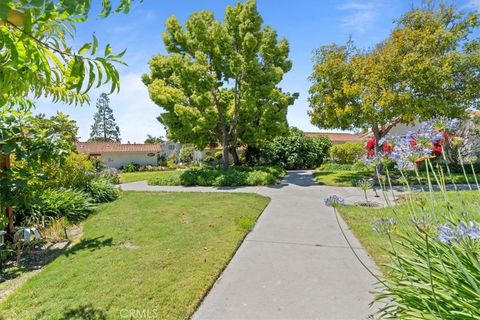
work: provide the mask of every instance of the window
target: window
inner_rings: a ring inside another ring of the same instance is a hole
[[[171,150],[175,150],[175,145],[169,145],[168,149]]]

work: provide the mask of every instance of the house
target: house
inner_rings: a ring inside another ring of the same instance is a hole
[[[331,140],[333,144],[340,144],[348,142],[362,142],[364,141],[361,135],[349,133],[344,133],[324,132],[304,132],[304,133],[307,137],[314,138],[321,136],[323,136],[327,137]]]
[[[117,169],[126,164],[131,163],[135,163],[144,166],[148,165],[155,166],[158,164],[158,157],[162,154],[163,146],[160,144],[123,144],[115,142],[77,142],[77,151],[92,157],[98,157],[109,167]]]

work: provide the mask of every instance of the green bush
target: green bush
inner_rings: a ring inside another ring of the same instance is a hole
[[[102,203],[111,202],[117,199],[120,195],[120,191],[115,185],[108,181],[103,179],[94,179],[89,185],[87,189],[94,203]]]
[[[326,171],[351,171],[353,170],[353,166],[352,164],[348,164],[330,163],[326,163],[321,165],[320,169]]]
[[[185,145],[183,145],[181,149],[179,155],[179,161],[185,164],[190,164],[193,160],[193,156],[196,149],[193,145],[187,144]]]
[[[128,163],[122,166],[121,169],[124,172],[137,172],[140,167],[141,166],[135,163],[131,162],[132,163]]]
[[[262,167],[254,168],[238,167],[232,168],[227,171],[215,168],[208,167],[206,168],[202,168],[176,172],[168,176],[161,176],[152,178],[148,180],[148,183],[152,185],[173,185],[196,186],[243,186],[266,185],[273,184],[285,173],[283,169],[271,167]]]
[[[360,171],[369,171],[374,170],[368,164],[363,161],[356,161],[352,166],[352,170],[355,171],[359,172]]]
[[[43,222],[47,223],[61,217],[65,217],[71,222],[76,222],[85,218],[94,211],[95,207],[91,198],[87,193],[77,190],[61,188],[59,189],[51,189],[38,190],[32,197],[36,200],[27,207],[21,206],[16,209],[16,217],[22,224],[27,225],[43,223]]]
[[[345,164],[352,164],[356,162],[362,158],[365,154],[364,145],[360,142],[351,142],[347,143],[333,145],[330,149],[330,158],[334,161],[338,163]]]
[[[223,151],[216,151],[214,155],[214,157],[218,160],[222,160],[223,158]]]
[[[266,164],[278,166],[288,169],[306,169],[315,168],[322,164],[323,160],[327,158],[328,153],[331,143],[329,139],[325,137],[323,137],[312,139],[304,135],[303,132],[296,130],[292,130],[289,136],[276,138],[271,142],[265,144],[262,150],[262,157]]]
[[[43,168],[43,174],[45,179],[37,182],[41,184],[40,188],[66,188],[83,190],[95,177],[96,168],[94,167],[94,163],[84,154],[72,153],[68,155],[63,163],[54,163],[47,165]]]
[[[171,169],[175,168],[177,163],[177,154],[174,152],[172,152],[167,158],[167,167]]]
[[[105,180],[113,184],[119,184],[120,182],[120,176],[117,169],[113,168],[103,169],[100,173],[97,174],[97,178]]]

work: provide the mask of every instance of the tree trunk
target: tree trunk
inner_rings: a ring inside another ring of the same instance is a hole
[[[7,231],[7,235],[9,239],[13,239],[14,232],[13,217],[13,209],[12,207],[8,207],[5,209],[5,213],[7,217],[8,221]],[[0,169],[10,169],[10,155],[0,155]]]
[[[239,157],[235,147],[231,147],[230,150],[231,156],[232,154],[233,161],[235,165],[239,165],[240,163]]]
[[[228,146],[224,145],[223,146],[223,170],[227,171],[229,168],[229,150]]]
[[[229,148],[227,132],[226,127],[225,125],[222,125],[222,136],[223,134],[222,140],[223,146],[222,144],[223,152],[223,170],[225,170],[225,171],[229,169],[230,162],[229,157]]]
[[[382,133],[378,127],[379,126],[374,126],[372,129],[375,139],[375,155],[377,155],[380,151],[381,153],[379,141],[383,137]],[[377,177],[383,174],[383,164],[380,162],[376,164],[374,169],[375,171],[375,177]]]

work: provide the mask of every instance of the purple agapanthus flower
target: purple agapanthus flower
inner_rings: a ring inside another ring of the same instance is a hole
[[[375,232],[386,234],[389,234],[396,225],[396,221],[394,218],[388,217],[383,217],[381,218],[376,220],[372,223],[372,227]]]
[[[459,119],[454,119],[450,120],[450,121],[448,125],[448,130],[451,131],[455,131],[458,127],[460,122]]]
[[[345,202],[344,199],[336,195],[331,195],[325,199],[324,202],[326,206],[331,207],[345,206]]]
[[[462,221],[456,226],[452,225],[451,223],[447,223],[438,227],[438,233],[437,237],[439,241],[445,244],[458,243],[464,239],[479,240],[480,238],[480,230],[477,225],[475,221],[470,221],[468,225]]]

